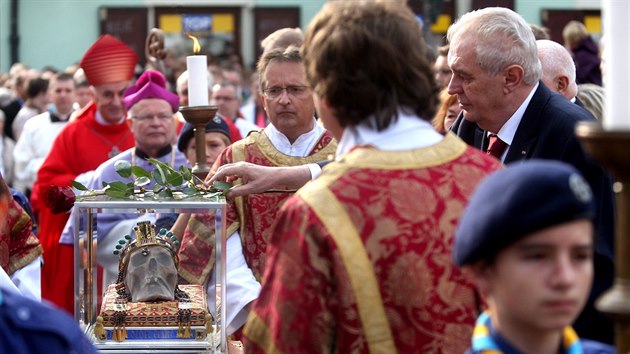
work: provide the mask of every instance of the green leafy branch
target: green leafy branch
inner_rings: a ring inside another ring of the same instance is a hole
[[[130,161],[120,160],[114,164],[115,171],[123,178],[132,178],[131,182],[126,183],[121,181],[103,182],[101,190],[91,190],[77,181],[72,181],[72,186],[78,190],[85,192],[78,198],[100,195],[105,195],[112,198],[119,199],[145,197],[152,197],[156,199],[182,199],[187,197],[202,196],[209,198],[220,195],[225,195],[232,186],[227,182],[216,181],[212,186],[208,186],[205,182],[194,175],[189,167],[182,166],[176,171],[170,165],[150,157],[147,161],[156,167],[150,172],[139,166],[131,165]],[[153,181],[153,188],[147,188]]]

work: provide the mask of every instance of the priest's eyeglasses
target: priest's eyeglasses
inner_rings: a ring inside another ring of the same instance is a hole
[[[309,90],[309,86],[289,86],[285,87],[274,87],[268,88],[263,90],[263,94],[264,94],[266,98],[274,100],[281,96],[284,91],[286,91],[287,95],[291,96],[295,98],[303,98],[307,95]]]
[[[161,113],[144,115],[136,116],[131,116],[131,118],[136,120],[139,121],[150,121],[156,118],[160,121],[165,121],[173,119],[173,114],[171,113],[163,112]]]

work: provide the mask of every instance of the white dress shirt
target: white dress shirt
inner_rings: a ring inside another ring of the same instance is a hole
[[[531,100],[538,87],[539,83],[537,83],[533,88],[527,97],[515,112],[501,128],[497,134],[500,139],[508,145],[501,156],[501,161],[503,162],[507,154],[507,152],[512,144],[516,131]]]

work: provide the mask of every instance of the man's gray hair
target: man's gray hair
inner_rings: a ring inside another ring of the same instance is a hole
[[[575,64],[568,50],[563,46],[556,42],[549,40],[539,40],[536,42],[538,49],[539,56],[543,69],[543,76],[548,77],[556,77],[559,75],[564,75],[568,77],[570,84],[575,84],[576,76],[576,69]]]
[[[460,39],[469,40],[474,42],[477,58],[477,64],[489,75],[494,76],[507,67],[515,64],[524,68],[524,82],[529,85],[534,85],[542,78],[541,64],[538,58],[535,38],[528,24],[521,16],[509,9],[497,7],[490,7],[465,13],[459,20],[448,29],[447,38],[452,48]]]
[[[212,88],[212,93],[216,92],[217,91],[222,88],[228,88],[232,89],[235,94],[235,98],[240,101],[242,97],[242,91],[241,87],[237,86],[232,83],[228,82],[222,82],[215,84]]]
[[[257,65],[257,71],[259,75],[260,82],[259,83],[259,88],[261,92],[265,89],[267,84],[265,72],[270,63],[275,61],[289,63],[303,63],[303,59],[300,52],[299,48],[295,46],[290,46],[286,48],[275,48],[265,53],[260,59]]]

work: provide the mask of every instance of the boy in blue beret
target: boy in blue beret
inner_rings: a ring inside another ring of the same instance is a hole
[[[206,164],[211,167],[223,149],[230,145],[231,141],[229,127],[226,121],[216,114],[205,126]],[[177,145],[178,150],[183,153],[186,157],[187,164],[192,168],[197,163],[196,152],[196,142],[194,138],[194,128],[192,124],[186,123],[183,127],[178,138]],[[175,225],[178,219],[177,228],[172,231],[181,237],[191,214],[185,214],[169,213],[167,214],[161,214],[156,221],[155,225],[157,229],[163,228],[170,229]]]
[[[470,353],[554,354],[559,353],[614,353],[614,348],[601,343],[579,339],[571,326],[586,302],[593,279],[593,249],[595,206],[591,189],[576,169],[564,163],[544,160],[530,160],[510,166],[491,175],[479,185],[460,220],[454,246],[455,263],[472,271],[476,284],[488,307],[478,318],[473,335]]]
[[[216,114],[207,124],[205,128],[206,154],[206,164],[211,167],[223,149],[231,144],[229,127],[226,121]],[[194,128],[190,123],[186,123],[182,129],[177,144],[178,150],[185,154],[188,162],[190,166],[194,166],[196,162],[196,148],[194,136]]]

